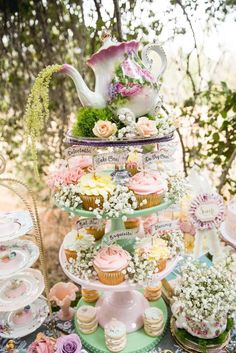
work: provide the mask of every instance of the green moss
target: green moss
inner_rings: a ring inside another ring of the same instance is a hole
[[[87,137],[94,137],[92,130],[96,122],[100,120],[105,120],[114,121],[113,114],[108,108],[103,108],[99,109],[97,108],[83,107],[78,112],[76,121],[72,129],[72,132],[73,136],[78,137],[82,136]]]
[[[201,348],[202,346],[203,352],[204,352],[208,346],[213,345],[219,345],[224,343],[229,332],[233,327],[234,322],[233,319],[228,319],[227,324],[226,330],[217,337],[213,339],[204,339],[193,336],[183,329],[177,329],[176,334],[177,338],[178,336],[180,340],[188,340],[194,342],[200,346]]]

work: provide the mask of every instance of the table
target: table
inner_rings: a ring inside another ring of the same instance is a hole
[[[185,351],[176,344],[170,333],[170,330],[168,329],[165,334],[157,348],[151,351],[150,353],[159,353],[165,350],[169,350],[175,353],[185,353]],[[34,340],[38,332],[42,332],[48,336],[52,336],[52,332],[49,328],[46,320],[46,323],[40,327],[37,331],[23,338],[15,340],[16,347],[23,350],[27,348]],[[56,314],[54,314],[54,318],[57,326],[60,329],[64,332],[69,334],[74,332],[74,326],[72,321],[65,321],[63,322],[58,319]],[[235,352],[236,346],[236,325],[231,336],[231,340],[225,352],[231,353]],[[6,353],[5,347],[8,340],[0,338],[0,353]],[[87,353],[92,353],[91,351]],[[169,321],[168,324],[169,326]]]

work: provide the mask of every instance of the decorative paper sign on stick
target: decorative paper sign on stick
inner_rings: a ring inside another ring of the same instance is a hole
[[[106,236],[105,242],[108,244],[111,244],[119,240],[124,239],[129,239],[129,240],[133,238],[134,240],[137,235],[137,231],[125,230],[119,230],[121,231],[116,231],[111,233],[107,235]]]
[[[96,148],[88,146],[82,146],[74,145],[66,149],[64,153],[66,158],[68,159],[78,155],[92,155],[96,152]]]
[[[168,161],[168,162],[173,161],[175,160],[171,157],[172,153],[174,152],[168,149],[160,148],[158,150],[153,152],[147,153],[142,155],[144,165],[145,164],[150,164],[159,161]]]
[[[165,231],[173,230],[178,230],[180,229],[178,221],[161,221],[154,225],[153,224],[152,230],[152,234]]]
[[[78,232],[81,229],[93,227],[91,228],[100,228],[104,226],[104,222],[103,221],[96,218],[85,218],[87,219],[82,219],[78,221],[77,220],[76,227]]]
[[[120,153],[116,153],[112,152],[110,153],[106,153],[97,155],[93,157],[93,164],[95,169],[100,166],[106,164],[111,164],[120,165],[125,164],[126,161],[128,156],[128,152]]]
[[[224,218],[224,208],[223,197],[216,193],[202,193],[195,198],[192,202],[190,206],[189,211],[190,217],[195,227],[200,230],[211,229],[219,227]]]

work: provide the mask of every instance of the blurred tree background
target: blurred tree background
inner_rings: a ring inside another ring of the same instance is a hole
[[[162,91],[165,106],[180,122],[178,133],[181,142],[183,169],[186,175],[194,163],[210,170],[214,183],[218,190],[226,195],[236,193],[235,171],[236,143],[236,97],[235,34],[236,0],[168,0],[164,1],[152,0],[13,0],[0,0],[0,130],[1,148],[17,169],[19,174],[23,173],[33,183],[34,178],[30,169],[24,134],[23,115],[26,101],[35,77],[46,65],[68,63],[76,66],[91,88],[94,80],[92,72],[86,65],[86,59],[100,47],[100,36],[102,28],[109,28],[113,36],[120,40],[138,39],[144,43],[158,40],[163,44],[169,60],[168,68],[163,83]],[[50,109],[51,119],[47,125],[39,149],[40,172],[44,173],[48,165],[63,152],[63,135],[79,107],[79,101],[72,81],[58,74],[54,76],[51,86],[51,105]]]

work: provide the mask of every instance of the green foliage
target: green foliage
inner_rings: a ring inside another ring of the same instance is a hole
[[[38,175],[37,160],[37,156],[36,143],[39,142],[44,126],[47,121],[49,117],[49,84],[53,73],[57,72],[63,67],[60,65],[51,65],[42,70],[36,78],[27,102],[26,111],[24,117],[24,121],[26,130],[27,142],[29,143],[33,160],[35,163],[34,168],[36,175]]]
[[[234,326],[234,322],[232,318],[229,318],[228,317],[226,330],[217,337],[213,339],[205,339],[199,338],[190,334],[184,329],[177,329],[176,334],[177,338],[178,336],[180,340],[188,340],[197,343],[203,350],[203,352],[205,352],[208,346],[215,345],[219,345],[225,342],[227,336],[229,332],[233,327]]]
[[[76,121],[72,129],[72,132],[73,136],[78,137],[82,136],[87,137],[93,137],[96,135],[94,135],[92,130],[96,122],[100,120],[106,120],[113,121],[113,114],[108,108],[96,109],[98,108],[83,107],[78,112]]]

